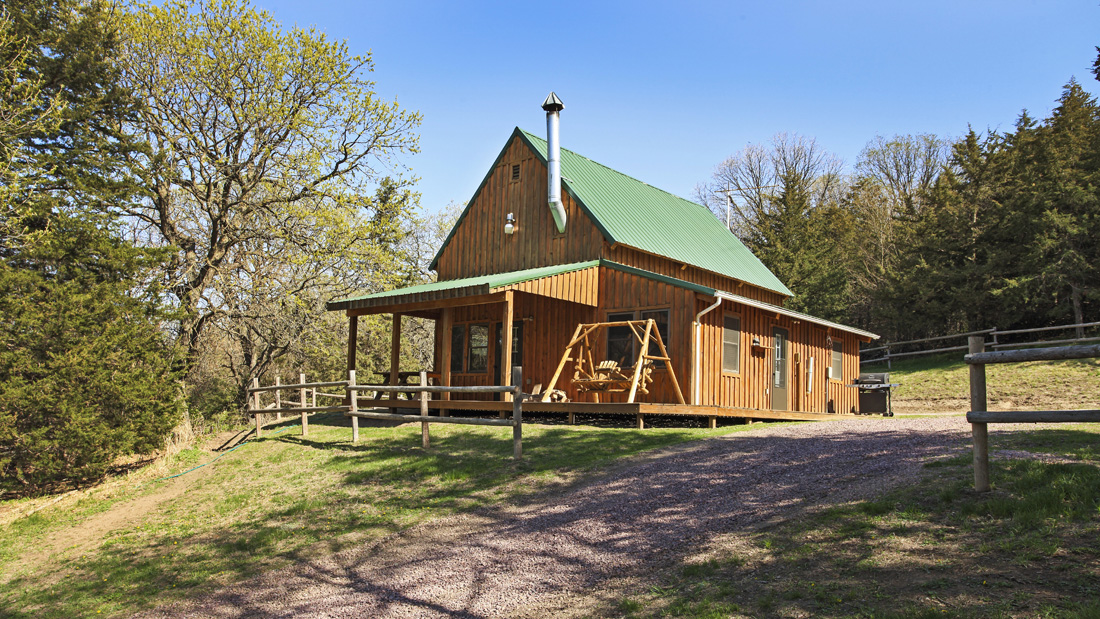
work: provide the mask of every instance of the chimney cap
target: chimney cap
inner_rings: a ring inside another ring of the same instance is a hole
[[[542,109],[548,112],[563,110],[564,105],[555,93],[552,91],[547,97],[542,105]]]

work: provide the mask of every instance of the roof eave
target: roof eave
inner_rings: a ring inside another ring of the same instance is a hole
[[[761,301],[719,290],[715,295],[722,299],[760,309],[822,326],[828,327],[874,340],[879,339],[879,335],[860,329],[837,323]]]

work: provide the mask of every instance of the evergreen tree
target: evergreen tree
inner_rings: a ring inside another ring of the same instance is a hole
[[[1030,267],[1038,279],[1039,289],[1051,303],[1048,318],[1061,321],[1085,322],[1085,306],[1100,298],[1100,245],[1097,239],[1100,228],[1100,106],[1076,81],[1070,81],[1051,117],[1040,130],[1036,159],[1031,165],[1040,168],[1028,176],[1029,183],[1020,183],[1018,194],[1029,217],[1033,238],[1028,257]]]
[[[140,251],[122,239],[119,222],[106,213],[133,199],[133,185],[127,172],[127,159],[141,147],[120,129],[137,107],[117,82],[117,49],[111,5],[92,0],[22,0],[5,4],[5,66],[12,67],[9,92],[23,92],[31,98],[4,97],[0,118],[22,118],[5,136],[4,149],[11,155],[2,193],[3,225],[0,245],[0,371],[0,491],[34,492],[66,483],[80,484],[101,476],[119,455],[154,450],[179,419],[174,366],[179,364],[161,332],[160,292],[145,280],[156,254]]]

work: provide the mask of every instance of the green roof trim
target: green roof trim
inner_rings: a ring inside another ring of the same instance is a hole
[[[487,294],[493,289],[542,278],[595,267],[601,264],[599,260],[588,261],[561,265],[554,265],[510,272],[443,281],[438,281],[343,299],[330,301],[326,305],[326,310],[333,311],[424,300],[410,297],[429,296],[436,298],[449,298],[463,296],[470,294]],[[443,293],[437,295],[431,293]]]

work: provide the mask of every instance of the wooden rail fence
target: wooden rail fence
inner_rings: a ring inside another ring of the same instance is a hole
[[[339,381],[307,383],[305,373],[299,375],[299,383],[283,385],[280,377],[276,377],[274,385],[260,387],[257,377],[253,379],[252,387],[248,389],[250,407],[248,411],[255,419],[257,439],[262,436],[263,416],[274,413],[277,419],[281,419],[282,413],[297,413],[301,415],[302,436],[308,436],[308,413],[346,411],[347,407],[343,405],[317,406],[317,397],[344,398],[342,394],[331,394],[319,392],[319,389],[330,387],[347,387],[347,381]],[[297,402],[290,401],[284,405],[281,394],[285,390],[298,391],[300,397]],[[261,402],[261,393],[273,392],[275,401],[265,406]],[[307,394],[309,394],[309,406],[307,406]]]
[[[1090,322],[1028,329],[1002,330],[995,328],[928,338],[895,342],[872,348],[867,348],[860,351],[861,357],[870,353],[882,353],[881,355],[869,358],[861,358],[860,364],[877,363],[885,362],[891,369],[892,359],[964,350],[968,350],[968,345],[961,345],[919,350],[903,350],[916,344],[923,344],[979,335],[990,338],[989,346],[995,349],[1022,348],[1063,344],[1077,344],[1100,341],[1100,337],[1085,337],[1085,330],[1100,326],[1100,322]],[[1002,337],[1070,329],[1075,330],[1075,337],[1058,339],[1023,342],[1002,342],[998,338]],[[901,348],[902,352],[893,352]]]
[[[986,351],[984,337],[980,335],[973,335],[969,337],[968,353],[963,359],[970,367],[970,388],[971,408],[966,417],[972,428],[975,489],[980,492],[990,491],[988,451],[988,423],[1075,422],[1100,422],[1100,410],[1042,411],[988,411],[987,400],[985,364],[1092,358],[1100,358],[1100,345],[1074,346],[1018,350]]]
[[[513,428],[513,455],[516,460],[522,459],[522,367],[513,367],[511,386],[429,386],[426,372],[420,372],[420,385],[361,385],[356,383],[355,370],[349,371],[349,379],[345,381],[306,383],[304,374],[300,375],[300,383],[283,385],[277,376],[275,385],[261,387],[256,378],[248,390],[250,407],[248,412],[255,417],[257,438],[261,436],[264,416],[274,414],[281,418],[282,412],[301,414],[302,436],[308,435],[308,414],[319,412],[342,412],[352,420],[352,442],[359,441],[359,419],[363,418],[422,423],[422,448],[430,448],[429,424],[434,423],[492,426],[509,426]],[[441,416],[433,417],[428,414],[429,393],[509,393],[512,400],[512,418],[491,419]],[[359,410],[359,392],[416,392],[420,410],[419,416],[369,410]],[[317,396],[341,399],[348,404],[317,406]],[[280,394],[285,390],[298,391],[300,400],[284,403]],[[276,400],[265,406],[261,401],[261,393],[272,392]],[[329,387],[342,387],[345,393],[324,393],[317,390]],[[306,406],[308,393],[310,406]]]

